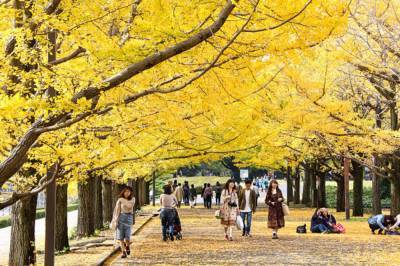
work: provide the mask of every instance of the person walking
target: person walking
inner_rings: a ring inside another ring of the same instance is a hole
[[[215,190],[215,195],[216,205],[219,206],[220,206],[221,202],[221,198],[222,188],[221,184],[217,181],[216,183]]]
[[[257,197],[255,191],[251,188],[251,184],[252,184],[251,180],[246,180],[245,183],[245,188],[240,191],[239,196],[239,204],[240,214],[243,221],[243,229],[242,236],[246,236],[251,237],[250,231],[251,227],[252,217],[252,213],[255,213],[256,209],[256,201]]]
[[[204,197],[204,193],[207,186],[207,183],[204,183],[204,185],[202,189],[201,196],[203,199],[203,204],[206,209],[207,204],[206,206],[206,201]]]
[[[232,233],[232,227],[235,226],[238,213],[238,197],[236,191],[235,184],[233,180],[229,179],[226,183],[223,190],[221,194],[221,198],[223,205],[221,209],[222,213],[221,214],[221,223],[224,227],[225,239],[231,241],[233,240]]]
[[[120,243],[120,245],[122,252],[121,258],[126,258],[130,253],[130,240],[134,214],[135,198],[133,194],[133,189],[127,185],[120,193],[114,209],[113,216],[111,223],[111,228],[116,231],[116,238]]]
[[[187,206],[189,205],[190,189],[188,181],[185,181],[183,187],[183,201],[186,207]]]
[[[178,204],[178,200],[172,192],[172,188],[170,185],[166,185],[165,187],[164,185],[164,192],[160,197],[160,201],[161,209],[160,216],[162,228],[162,233],[163,241],[167,241],[167,227],[169,230],[169,237],[172,242],[174,240],[173,235],[173,227],[175,216],[176,208]]]
[[[191,184],[190,193],[190,204],[191,208],[194,208],[196,206],[197,192],[195,186],[194,188],[194,184]]]
[[[282,192],[279,188],[278,183],[274,178],[270,182],[266,196],[265,202],[268,206],[268,228],[272,228],[272,239],[278,239],[278,234],[277,234],[279,229],[285,227],[284,215],[282,207],[282,203],[284,200]]]
[[[258,187],[256,182],[254,182],[253,185],[252,189],[253,189],[256,195],[256,208],[258,205],[258,199],[260,195],[259,188],[260,187]]]
[[[213,193],[212,188],[210,184],[211,183],[208,183],[204,191],[204,193],[203,197],[206,203],[206,205],[207,209],[211,209],[212,197]]]
[[[181,183],[179,183],[175,189],[174,192],[174,194],[178,202],[177,207],[180,208],[183,197],[183,192],[184,194],[182,187],[181,188]]]

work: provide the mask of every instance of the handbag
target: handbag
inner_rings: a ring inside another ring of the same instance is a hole
[[[345,231],[346,231],[344,226],[341,224],[340,223],[333,225],[334,231],[334,232],[339,233],[345,233]]]
[[[217,219],[221,219],[222,218],[221,214],[221,210],[216,210],[215,213],[215,215],[214,215]]]
[[[238,230],[243,230],[244,225],[243,222],[242,217],[239,215],[237,215],[236,222],[236,226]]]
[[[284,216],[288,216],[290,213],[290,211],[288,205],[284,203],[282,203],[282,208]]]

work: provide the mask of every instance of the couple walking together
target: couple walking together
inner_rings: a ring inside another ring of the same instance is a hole
[[[222,192],[221,199],[223,203],[221,210],[221,223],[224,227],[225,239],[232,241],[233,239],[232,233],[233,228],[236,224],[237,216],[240,215],[243,221],[243,225],[242,236],[247,236],[251,237],[250,230],[251,230],[252,214],[255,213],[257,204],[257,196],[255,192],[251,187],[251,180],[246,180],[244,189],[237,188],[233,180],[228,180]],[[284,200],[282,193],[278,186],[278,182],[276,180],[272,180],[269,185],[265,201],[268,206],[268,227],[272,229],[272,239],[278,239],[278,229],[284,227],[284,215],[282,207],[282,204]]]

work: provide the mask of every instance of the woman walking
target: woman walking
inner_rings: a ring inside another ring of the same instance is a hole
[[[222,216],[221,223],[224,227],[225,235],[225,239],[231,241],[233,240],[232,235],[232,227],[235,226],[238,213],[238,196],[237,196],[235,184],[233,180],[229,179],[226,183],[221,196],[222,201],[223,205],[221,211],[222,211],[221,216]]]
[[[178,201],[176,197],[172,193],[172,188],[170,185],[166,185],[165,187],[164,185],[164,194],[161,195],[160,198],[161,211],[160,216],[162,227],[162,231],[163,241],[167,241],[167,227],[169,230],[169,237],[172,242],[174,240],[173,233],[173,226],[176,213],[176,209],[175,209],[178,204]]]
[[[135,199],[133,195],[133,191],[131,187],[127,186],[120,192],[119,198],[116,203],[114,210],[113,217],[111,224],[112,229],[116,230],[116,238],[120,241],[121,251],[122,249],[122,254],[121,258],[126,258],[130,253],[130,241],[131,231],[133,223],[133,217],[134,213]]]
[[[272,239],[278,239],[278,229],[284,227],[285,223],[284,219],[284,215],[282,207],[282,203],[284,200],[282,193],[278,186],[278,182],[275,180],[271,180],[268,189],[266,197],[265,202],[268,206],[268,228],[272,228]]]

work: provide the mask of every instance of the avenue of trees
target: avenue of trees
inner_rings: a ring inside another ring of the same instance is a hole
[[[363,168],[368,167],[373,174],[374,213],[381,213],[380,188],[381,180],[389,180],[391,191],[391,213],[400,213],[400,141],[397,105],[397,90],[400,80],[398,67],[399,3],[393,0],[357,1],[334,0],[274,1],[248,0],[163,0],[155,1],[133,0],[85,0],[75,1],[53,0],[0,0],[0,44],[4,49],[0,56],[0,188],[12,184],[15,192],[0,204],[0,208],[12,206],[12,242],[9,265],[34,263],[34,224],[37,195],[55,180],[57,184],[56,205],[56,249],[60,251],[68,247],[67,210],[68,184],[78,181],[79,207],[78,237],[90,235],[109,222],[116,196],[122,184],[132,184],[139,199],[138,206],[148,203],[149,182],[154,174],[172,171],[189,164],[232,158],[221,162],[232,167],[250,166],[285,169],[288,177],[290,199],[311,206],[325,206],[325,175],[330,171],[338,185],[337,210],[343,210],[343,162],[345,158],[351,159],[351,173],[354,179],[354,215],[363,215],[362,201]],[[304,194],[300,195],[300,182],[304,182]],[[304,180],[300,180],[300,172],[304,173]]]

